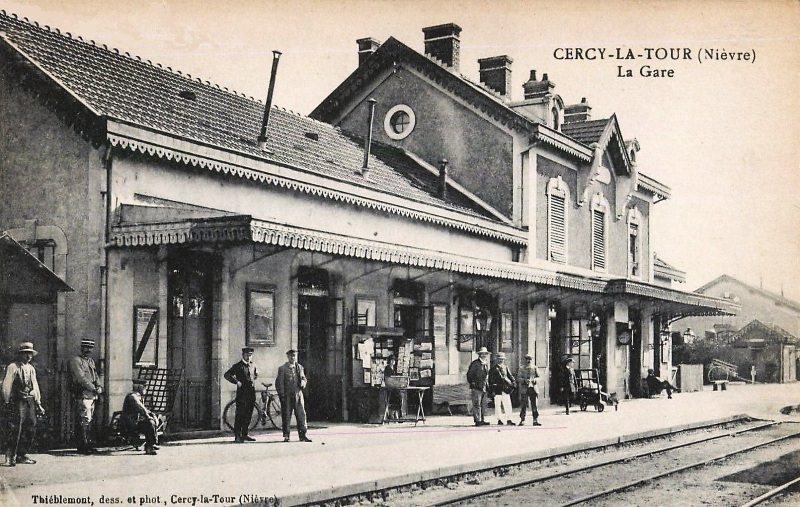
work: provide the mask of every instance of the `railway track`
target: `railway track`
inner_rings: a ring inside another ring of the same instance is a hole
[[[554,505],[567,506],[583,504],[600,505],[614,505],[620,502],[635,503],[623,500],[632,491],[659,482],[673,485],[681,483],[678,476],[699,468],[783,443],[800,436],[800,425],[769,422],[686,440],[676,443],[657,442],[634,452],[612,452],[613,456],[594,460],[590,463],[552,467],[519,474],[520,478],[501,480],[497,487],[486,481],[467,492],[454,491],[444,499],[427,502],[421,494],[414,499],[428,505],[494,505],[515,504],[521,500],[536,500],[537,505]],[[742,506],[756,506],[798,486],[799,478],[795,478],[758,496]],[[800,440],[794,446],[800,456]],[[401,501],[395,505],[406,505]]]

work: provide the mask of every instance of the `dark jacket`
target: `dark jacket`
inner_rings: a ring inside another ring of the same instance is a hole
[[[467,372],[467,381],[472,389],[483,391],[488,391],[488,365],[484,366],[480,359],[475,359],[470,365]]]
[[[224,378],[228,381],[234,384],[241,382],[241,387],[237,387],[237,399],[242,396],[255,396],[255,381],[258,377],[258,373],[257,369],[253,363],[250,363],[249,373],[244,361],[240,361],[236,363],[224,374]]]
[[[293,396],[302,391],[307,386],[307,380],[303,366],[297,363],[293,366],[288,362],[279,368],[275,384],[276,390],[281,400],[289,396]],[[294,382],[291,381],[294,377]]]
[[[505,364],[496,364],[489,370],[489,383],[490,389],[493,394],[510,394],[516,386],[516,382],[513,376]]]

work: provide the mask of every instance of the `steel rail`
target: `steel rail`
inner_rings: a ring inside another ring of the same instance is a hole
[[[786,490],[790,488],[796,484],[800,483],[800,476],[790,481],[767,492],[741,506],[742,507],[753,507],[763,502],[776,496]]]
[[[727,437],[731,437],[738,434],[774,426],[782,423],[772,421],[763,424],[714,436],[706,437],[641,453],[594,463],[532,479],[528,479],[486,490],[448,499],[432,505],[436,507],[450,505],[521,487],[543,482],[607,466],[673,450]]]
[[[709,459],[700,461],[693,464],[683,466],[661,473],[657,474],[622,485],[607,489],[603,491],[582,497],[560,505],[560,507],[572,506],[615,493],[654,480],[679,473],[691,469],[696,468],[745,452],[769,445],[784,440],[800,436],[800,431],[792,434],[776,438],[769,441],[753,445]]]

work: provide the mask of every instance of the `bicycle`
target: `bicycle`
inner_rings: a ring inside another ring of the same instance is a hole
[[[256,401],[255,406],[248,425],[248,429],[252,430],[261,422],[262,426],[266,426],[268,419],[274,429],[280,428],[281,416],[280,402],[276,391],[270,390],[272,383],[261,383],[266,388],[260,391],[261,401]],[[229,402],[225,407],[223,413],[223,421],[226,427],[232,431],[234,426],[236,411],[236,399]]]

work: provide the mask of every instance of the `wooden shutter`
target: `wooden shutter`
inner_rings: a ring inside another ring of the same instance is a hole
[[[566,263],[566,234],[565,197],[561,195],[551,194],[549,200],[550,205],[549,214],[549,241],[550,261],[561,263]]]
[[[592,235],[592,265],[593,269],[605,270],[606,266],[605,231],[605,212],[598,210],[593,210]]]

